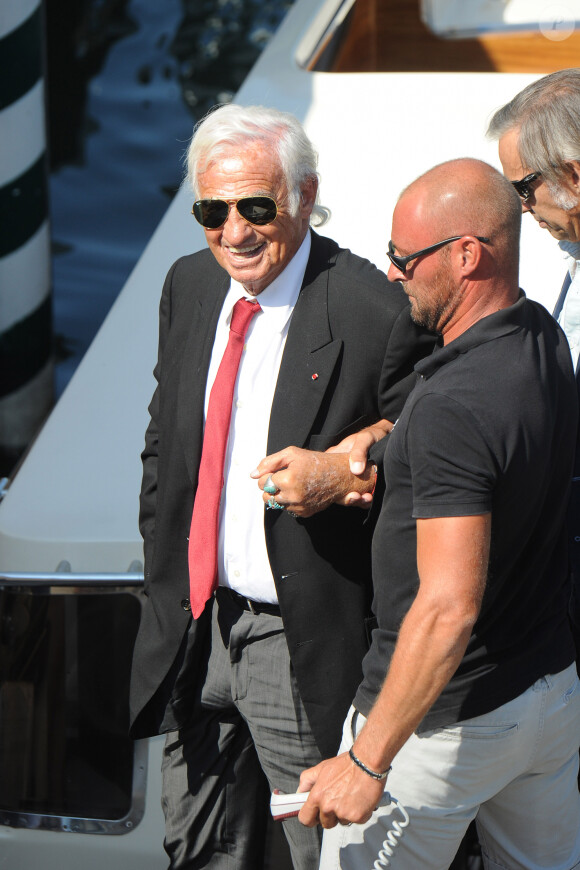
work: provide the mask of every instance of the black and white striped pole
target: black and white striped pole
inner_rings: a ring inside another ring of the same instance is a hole
[[[42,0],[1,0],[0,5],[0,460],[4,473],[32,439],[49,411],[53,401],[53,367],[51,333],[51,273],[48,211],[45,100],[43,73],[43,17]]]

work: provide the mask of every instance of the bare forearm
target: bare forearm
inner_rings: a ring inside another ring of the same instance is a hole
[[[377,772],[387,771],[393,759],[448,680],[459,662],[470,631],[450,633],[448,618],[433,614],[432,606],[419,602],[419,607],[413,606],[403,624],[389,673],[378,699],[353,747],[354,754],[369,768]],[[300,820],[310,827],[318,821],[324,827],[332,827],[340,820],[361,823],[369,818],[382,793],[385,781],[372,779],[351,760],[348,754],[342,754],[302,773],[299,790],[310,790],[310,798],[300,814]]]
[[[365,725],[357,737],[353,749],[358,759],[375,772],[385,771],[454,673],[462,658],[481,605],[487,572],[491,526],[491,514],[417,520],[417,567],[420,580],[419,590],[402,624],[387,677]],[[303,772],[300,782],[300,791],[310,790],[310,796],[299,817],[304,824],[312,826],[319,820],[324,827],[332,827],[338,820],[360,822],[370,817],[383,783],[370,777],[345,754]]]
[[[367,752],[375,764],[389,766],[396,753],[413,732],[455,672],[462,658],[480,609],[487,573],[491,527],[491,514],[464,517],[423,519],[417,520],[417,568],[421,579],[419,591],[401,627],[387,677],[367,723],[360,735],[362,760],[367,763]]]
[[[451,678],[462,659],[474,621],[474,614],[451,610],[442,611],[434,607],[430,600],[421,600],[420,592],[401,627],[397,644],[385,682],[364,728],[357,739],[354,751],[373,770],[387,770],[396,754],[413,732]]]

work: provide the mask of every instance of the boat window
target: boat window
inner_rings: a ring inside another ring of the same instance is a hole
[[[125,589],[17,588],[0,589],[0,822],[10,825],[112,833],[122,833],[135,825],[135,744],[128,738],[128,695],[131,655],[140,615],[139,595]],[[129,825],[104,823],[131,820]]]
[[[343,0],[336,1],[333,14],[327,22],[318,22],[318,33],[310,32],[298,48],[297,63],[309,71],[342,73],[355,72],[527,72],[541,74],[576,65],[580,50],[580,31],[575,20],[563,20],[560,7],[539,4],[541,20],[530,22],[531,14],[518,13],[515,1],[498,3],[466,2],[461,0]],[[493,23],[488,19],[491,7],[500,9],[505,21]],[[529,0],[518,5],[530,13]],[[548,19],[553,7],[554,21]]]

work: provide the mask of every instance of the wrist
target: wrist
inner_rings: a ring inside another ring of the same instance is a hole
[[[348,754],[354,764],[367,775],[376,781],[385,781],[392,768],[390,765],[386,771],[376,771],[366,765],[355,753],[352,747],[351,747]]]

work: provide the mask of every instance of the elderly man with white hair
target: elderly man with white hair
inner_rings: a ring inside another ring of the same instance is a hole
[[[317,204],[316,152],[296,118],[272,109],[231,105],[213,111],[196,129],[188,154],[189,179],[194,195],[193,216],[205,229],[208,249],[179,260],[170,270],[162,293],[157,381],[146,438],[140,520],[145,544],[145,603],[134,656],[131,699],[133,736],[167,732],[163,766],[163,803],[166,819],[165,845],[172,869],[257,870],[263,865],[264,828],[270,790],[295,791],[301,769],[337,752],[342,720],[360,677],[361,661],[368,644],[371,592],[369,514],[343,504],[354,491],[370,499],[381,458],[366,463],[356,478],[350,472],[348,454],[325,452],[365,426],[382,436],[388,420],[395,421],[414,380],[413,363],[431,349],[433,339],[412,323],[403,291],[371,264],[310,229],[311,222],[320,226],[327,212]],[[291,819],[283,824],[296,870],[313,870],[318,866],[320,834]]]

